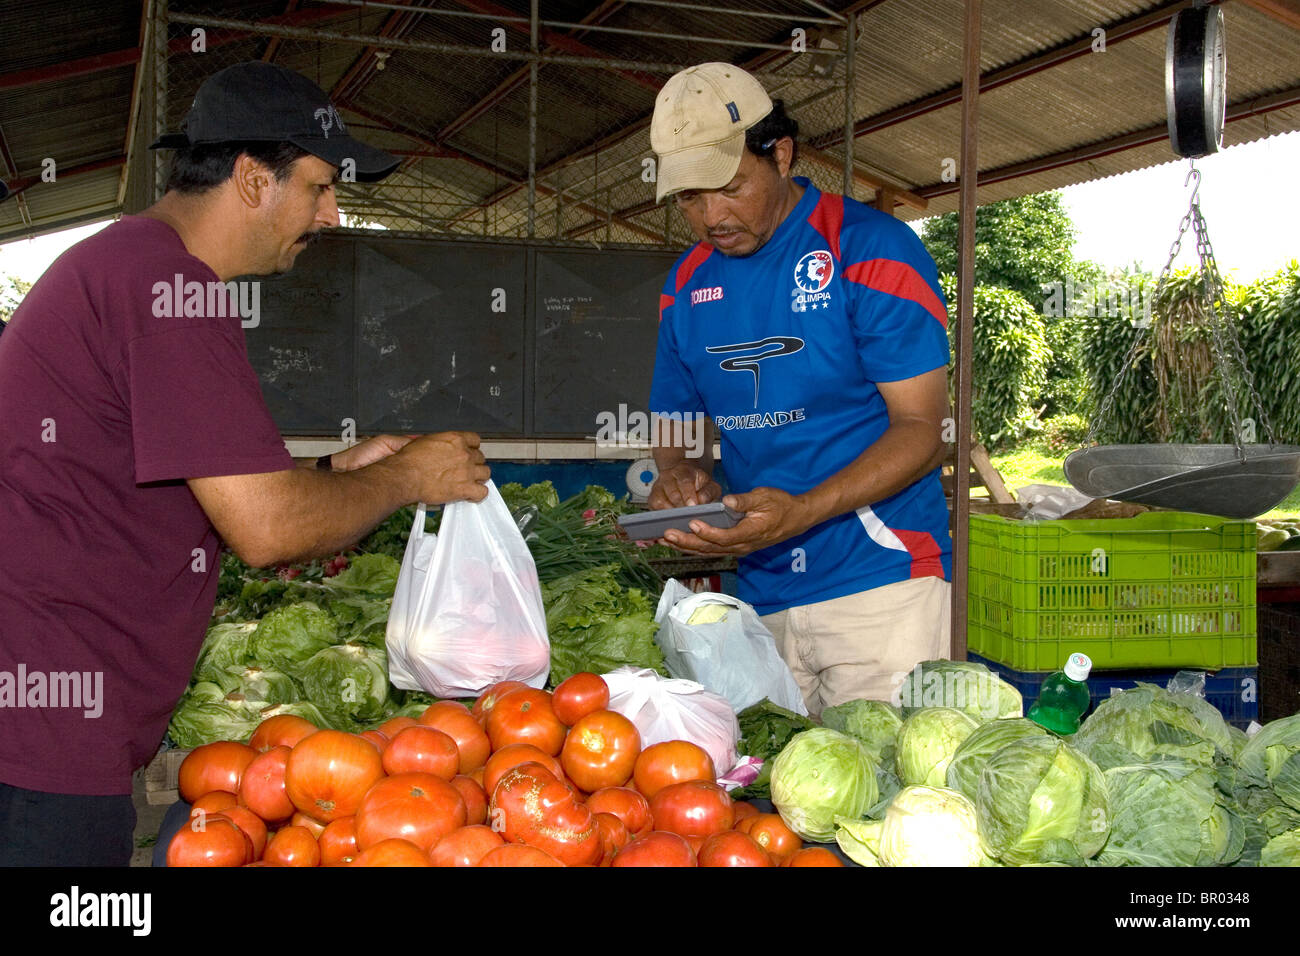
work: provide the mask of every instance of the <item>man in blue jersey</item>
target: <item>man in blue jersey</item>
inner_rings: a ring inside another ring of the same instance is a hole
[[[732,493],[721,500],[747,516],[731,530],[692,522],[692,533],[668,532],[666,540],[688,553],[739,555],[739,596],[754,606],[773,633],[813,715],[828,706],[858,698],[890,699],[915,663],[949,654],[951,551],[948,512],[939,479],[943,421],[948,416],[946,311],[933,261],[911,228],[890,216],[839,195],[823,194],[807,179],[792,176],[798,126],[752,76],[730,64],[710,62],[672,76],[657,97],[650,138],[658,156],[657,199],[671,196],[700,242],[678,260],[661,294],[659,336],[650,407],[659,417],[655,453],[659,473],[648,502],[653,509],[716,501],[721,489],[712,477],[713,436],[690,436],[690,423],[702,419],[719,437]]]

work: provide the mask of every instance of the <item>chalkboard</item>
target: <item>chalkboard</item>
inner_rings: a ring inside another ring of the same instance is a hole
[[[338,434],[342,419],[356,415],[354,347],[354,243],[350,240],[326,236],[299,253],[292,271],[279,276],[245,277],[245,281],[257,282],[260,291],[258,325],[244,329],[250,362],[260,376],[263,395],[274,421],[285,434]]]
[[[523,247],[410,240],[369,240],[356,246],[357,365],[359,400],[357,423],[360,432],[470,430],[485,435],[518,435],[524,432],[524,355],[526,252]]]
[[[535,351],[534,430],[540,436],[591,436],[597,432],[596,415],[605,410],[618,416],[622,404],[630,412],[647,410],[657,337],[659,297],[664,281],[678,254],[615,250],[537,250],[534,294]]]

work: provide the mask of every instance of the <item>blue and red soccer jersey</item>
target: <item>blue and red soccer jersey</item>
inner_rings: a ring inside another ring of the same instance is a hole
[[[805,195],[766,243],[750,256],[729,258],[703,242],[682,255],[661,294],[659,340],[649,409],[660,414],[707,415],[719,431],[726,473],[735,492],[771,486],[797,495],[846,467],[882,436],[889,423],[886,405],[875,383],[908,379],[949,364],[946,311],[933,261],[909,226],[865,205],[820,191],[799,177]],[[861,509],[831,519],[798,536],[740,559],[739,595],[763,615],[920,576],[952,577],[947,506],[936,469],[901,491]]]

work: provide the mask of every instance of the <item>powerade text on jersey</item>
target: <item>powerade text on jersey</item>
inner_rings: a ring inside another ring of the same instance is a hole
[[[723,459],[733,492],[771,486],[798,495],[846,467],[883,434],[889,424],[885,402],[874,383],[908,379],[947,365],[946,311],[933,261],[908,225],[858,202],[819,192],[807,179],[795,178],[805,195],[764,246],[748,257],[730,258],[702,242],[683,255],[670,274],[661,295],[659,336],[650,406],[655,413],[707,414],[720,432]],[[764,615],[920,576],[952,576],[948,514],[937,468],[908,487],[869,506],[819,524],[806,533],[740,559],[739,596]]]

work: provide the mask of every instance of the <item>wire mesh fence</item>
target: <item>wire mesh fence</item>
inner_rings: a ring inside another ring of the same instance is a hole
[[[685,223],[669,204],[656,204],[649,125],[656,92],[674,71],[693,63],[724,60],[750,68],[800,123],[802,141],[843,129],[851,80],[843,17],[808,0],[753,0],[720,4],[642,0],[539,0],[535,48],[528,0],[491,3],[466,0],[432,9],[432,0],[398,3],[346,0],[312,3],[277,0],[156,0],[165,19],[167,61],[155,71],[168,131],[178,129],[201,82],[222,68],[251,59],[273,62],[300,72],[327,91],[355,136],[400,157],[399,170],[377,185],[341,181],[337,190],[345,225],[443,236],[682,247],[692,240]],[[798,170],[825,191],[845,192],[843,145],[817,150],[803,145]],[[859,179],[852,193],[861,200],[871,191]]]

